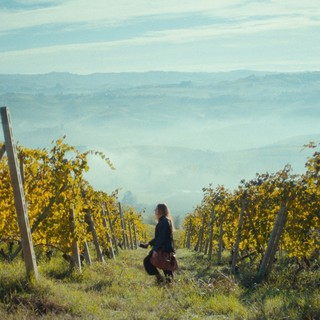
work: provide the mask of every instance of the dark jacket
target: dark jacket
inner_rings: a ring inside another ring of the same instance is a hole
[[[155,237],[148,243],[152,246],[152,250],[157,251],[161,249],[166,252],[173,252],[174,250],[173,244],[172,233],[171,223],[169,219],[168,220],[165,216],[161,216],[158,222],[155,229]]]

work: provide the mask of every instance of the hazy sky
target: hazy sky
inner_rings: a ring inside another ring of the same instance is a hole
[[[208,0],[196,1],[185,0],[181,1],[173,0],[152,1],[138,0],[65,0],[1,0],[0,5],[0,73],[44,73],[54,71],[64,71],[83,74],[99,72],[143,71],[156,70],[197,71],[225,71],[241,69],[288,71],[320,70],[320,6],[318,0],[306,0],[252,1],[238,0],[218,1]]]

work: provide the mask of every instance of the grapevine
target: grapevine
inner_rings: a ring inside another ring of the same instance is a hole
[[[318,257],[319,253],[320,238],[319,234],[320,230],[319,212],[320,202],[320,152],[315,152],[313,156],[309,158],[306,164],[306,173],[298,175],[293,173],[290,165],[286,165],[283,170],[272,174],[268,173],[257,174],[255,178],[249,181],[242,180],[238,188],[231,192],[227,190],[222,186],[203,188],[204,195],[201,203],[193,212],[186,216],[183,224],[185,231],[185,242],[189,248],[193,248],[206,254],[211,258],[209,249],[212,245],[217,255],[217,262],[221,263],[221,246],[232,255],[229,261],[240,261],[246,257],[261,262],[268,250],[274,255],[277,251],[280,255],[285,254],[289,259],[293,259],[299,263],[303,261],[309,264],[311,260]],[[210,215],[210,211],[214,212],[214,219]],[[280,213],[284,216],[277,220]],[[314,143],[307,146],[314,148]],[[213,230],[213,236],[210,238],[211,230]],[[276,221],[282,225],[275,225]],[[272,239],[272,233],[276,238]]]
[[[114,169],[113,164],[103,153],[96,151],[87,151],[82,153],[74,147],[67,144],[64,137],[54,142],[51,149],[29,149],[22,146],[17,146],[17,153],[23,168],[23,181],[33,242],[34,246],[44,248],[43,250],[50,248],[56,248],[66,255],[72,255],[72,243],[76,242],[81,250],[86,242],[93,242],[92,233],[88,225],[88,211],[91,216],[97,232],[98,240],[103,248],[104,252],[109,252],[113,242],[120,242],[120,228],[118,207],[117,192],[111,194],[101,191],[96,191],[83,176],[89,169],[87,157],[93,154],[102,158],[110,169]],[[14,252],[10,251],[6,255],[10,261],[14,259],[21,250],[20,237],[17,221],[7,159],[4,154],[0,162],[0,216],[1,214],[0,225],[1,242],[9,244],[15,242],[18,246]],[[132,208],[127,207],[125,211],[125,217],[134,223],[139,237],[145,231],[141,216]],[[107,219],[110,227],[112,227],[113,233],[108,241],[106,234],[106,227],[103,222],[103,211],[108,213]],[[71,211],[74,217],[73,226],[71,229]]]

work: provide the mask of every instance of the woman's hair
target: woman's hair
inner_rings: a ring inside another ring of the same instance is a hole
[[[169,209],[167,205],[164,203],[159,203],[156,208],[157,208],[158,214],[159,217],[164,216],[171,221],[172,228],[173,232],[175,230],[174,226],[174,222]]]

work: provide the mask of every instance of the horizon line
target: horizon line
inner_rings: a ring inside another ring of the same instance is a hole
[[[230,69],[232,70],[218,71],[196,71],[162,70],[135,71],[119,71],[101,72],[83,73],[79,73],[67,71],[52,71],[40,73],[4,73],[0,72],[1,76],[5,75],[12,76],[35,76],[40,75],[63,74],[85,76],[97,75],[112,74],[116,75],[123,74],[137,74],[160,73],[169,73],[192,74],[216,74],[244,72],[248,72],[270,74],[293,74],[312,73],[316,73],[320,72],[320,69],[297,71],[279,71],[275,70],[271,71],[269,70],[247,69]]]

